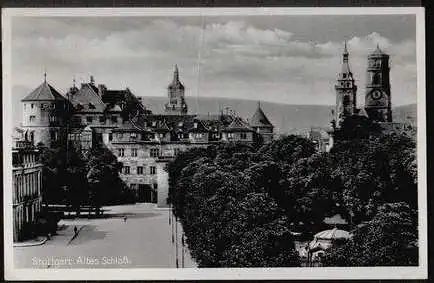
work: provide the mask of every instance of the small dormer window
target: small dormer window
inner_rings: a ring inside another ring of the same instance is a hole
[[[198,125],[198,123],[196,122],[194,122],[194,128],[197,129]]]
[[[152,127],[156,127],[156,121],[152,121]]]
[[[346,78],[346,73],[343,73],[343,78]]]

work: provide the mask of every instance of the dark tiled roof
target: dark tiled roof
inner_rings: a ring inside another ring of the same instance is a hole
[[[224,131],[229,132],[251,132],[254,130],[248,126],[240,117],[236,117],[232,122]]]
[[[103,113],[106,108],[106,106],[102,100],[98,93],[98,89],[93,85],[89,83],[84,83],[79,90],[75,93],[69,96],[70,100],[77,112]]]
[[[211,130],[204,124],[204,122],[198,119],[195,119],[193,122],[193,127],[189,129],[189,132],[195,132],[199,133],[208,132]]]
[[[273,127],[273,126],[266,116],[263,111],[259,106],[256,111],[252,117],[249,122],[249,125],[253,127]]]
[[[42,84],[34,90],[28,95],[20,101],[45,101],[50,100],[48,101],[55,100],[66,100],[55,88],[50,85],[45,81]]]
[[[131,131],[135,132],[142,131],[146,131],[147,129],[138,124],[131,120],[127,120],[129,121],[125,121],[117,128],[115,128],[111,131],[115,132],[122,131],[132,132]]]

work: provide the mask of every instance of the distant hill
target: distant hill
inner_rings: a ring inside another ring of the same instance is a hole
[[[295,105],[281,104],[269,102],[261,102],[261,107],[275,127],[276,133],[296,133],[298,130],[312,127],[328,127],[330,124],[331,112],[332,106],[316,105]],[[253,115],[257,107],[257,101],[249,100],[221,98],[199,98],[187,97],[187,104],[189,108],[189,113],[211,114],[215,114],[219,112],[219,107],[224,111],[225,107],[229,107],[236,113],[243,118],[248,119]],[[162,113],[164,104],[168,101],[166,97],[142,97],[142,101],[149,109],[155,113]]]
[[[314,127],[328,128],[330,126],[331,114],[331,110],[335,107],[326,105],[298,105],[282,104],[270,102],[261,102],[261,107],[275,127],[275,132],[280,134],[289,133],[296,133]],[[229,107],[236,113],[243,118],[248,119],[252,116],[257,107],[257,101],[249,100],[224,98],[186,97],[189,108],[189,113],[210,114],[217,114],[220,108],[225,111],[225,107]],[[32,91],[32,90],[22,86],[16,86],[12,88],[12,103],[14,126],[18,126],[22,118],[22,108],[19,101]],[[410,120],[415,122],[417,110],[416,104],[395,107],[393,110],[394,121],[401,122]],[[163,107],[167,100],[167,97],[155,97],[145,96],[141,98],[145,106],[155,113],[163,113]]]
[[[284,134],[285,133],[299,133],[312,127],[330,128],[331,111],[335,106],[319,105],[299,105],[281,104],[270,102],[261,102],[261,106],[263,110],[275,127],[276,133]],[[189,107],[189,112],[194,113],[207,114],[218,113],[220,104],[220,109],[224,109],[225,107],[229,107],[242,117],[246,119],[250,118],[256,109],[257,105],[257,101],[237,99],[219,98],[199,98],[187,97],[187,103]],[[392,113],[394,122],[412,122],[416,123],[417,105],[415,104],[394,107]],[[151,110],[156,113],[162,113],[164,104],[168,101],[166,97],[142,97],[143,103]]]

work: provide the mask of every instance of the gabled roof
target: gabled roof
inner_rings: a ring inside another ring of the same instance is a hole
[[[253,129],[248,126],[240,117],[236,117],[232,122],[224,131],[227,132],[253,132]]]
[[[66,98],[61,95],[57,90],[45,81],[44,82],[23,99],[20,101],[43,101],[62,100],[66,100]]]
[[[189,132],[193,132],[200,133],[209,132],[209,128],[200,120],[196,119],[193,122],[193,127],[189,129]]]
[[[164,119],[162,120],[157,121],[156,126],[154,129],[154,131],[159,132],[169,132],[170,130],[170,129],[167,124],[165,120]]]
[[[70,96],[70,100],[73,105],[76,109],[76,111],[81,112],[102,113],[106,107],[98,93],[98,89],[90,83],[83,83],[78,91],[74,94]]]
[[[249,125],[252,127],[270,127],[272,128],[273,126],[266,116],[265,114],[259,105],[256,111],[252,117],[249,122]]]

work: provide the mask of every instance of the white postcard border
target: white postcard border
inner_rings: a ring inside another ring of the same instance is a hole
[[[11,280],[61,280],[66,279],[89,280],[112,279],[110,280],[143,279],[151,280],[160,279],[169,280],[180,279],[303,279],[420,279],[427,278],[427,196],[426,169],[426,134],[425,75],[425,28],[424,9],[420,7],[393,7],[333,8],[328,8],[12,8],[2,9],[3,95],[3,129],[4,207],[4,248],[5,258],[4,262],[5,278]],[[249,15],[366,15],[411,14],[416,15],[417,77],[417,134],[419,233],[419,267],[372,267],[330,268],[326,267],[318,268],[204,268],[198,269],[188,268],[182,269],[158,268],[92,269],[20,269],[14,268],[12,237],[13,222],[12,217],[12,194],[10,190],[12,182],[11,166],[12,162],[11,147],[12,124],[11,85],[11,17],[18,16],[45,17],[50,16],[62,17],[69,16],[183,16],[222,16]]]

